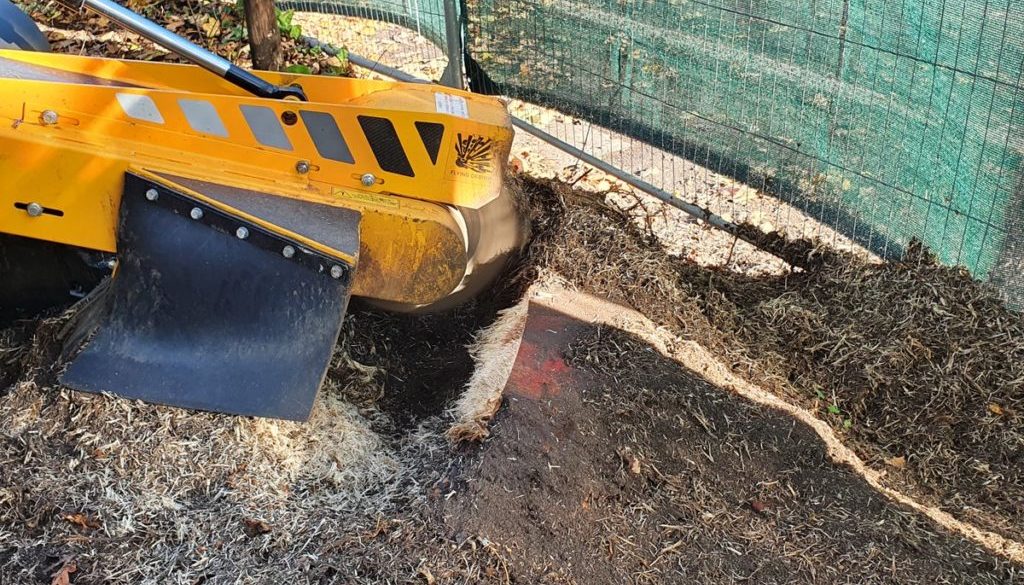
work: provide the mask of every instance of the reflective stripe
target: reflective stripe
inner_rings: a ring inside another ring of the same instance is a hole
[[[117,93],[115,97],[127,116],[136,119],[154,123],[163,124],[164,119],[153,100],[149,96],[136,94],[122,93]]]
[[[228,132],[215,108],[210,102],[203,100],[179,99],[179,104],[188,122],[192,129],[198,132],[210,135],[222,137],[228,137]]]
[[[354,160],[336,122],[331,114],[323,112],[300,110],[300,115],[310,137],[320,155],[327,159],[348,163],[354,163]]]
[[[268,107],[263,106],[241,105],[240,109],[246,121],[256,140],[262,145],[285,150],[293,150],[293,146],[286,135],[275,111]]]

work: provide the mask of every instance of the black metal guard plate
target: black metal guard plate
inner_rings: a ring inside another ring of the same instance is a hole
[[[260,218],[282,228],[352,257],[357,256],[359,248],[359,230],[342,229],[338,227],[358,223],[360,216],[359,212],[351,209],[310,202],[305,202],[246,189],[160,173],[159,176],[172,183],[180,185],[252,216]]]
[[[327,370],[349,298],[351,266],[345,265],[339,278],[332,277],[329,269],[341,260],[300,248],[299,244],[158,184],[129,173],[121,204],[118,239],[119,265],[104,299],[105,309],[89,315],[77,327],[92,334],[62,375],[62,382],[73,388],[176,406],[235,414],[306,420]],[[358,217],[335,228],[339,230],[358,230]],[[291,258],[283,257],[281,250],[290,244],[298,252]],[[249,230],[249,237],[241,240],[234,234],[239,226]],[[197,207],[204,211],[200,220],[192,219],[189,212]],[[149,189],[157,189],[159,196],[155,201],[146,198]]]

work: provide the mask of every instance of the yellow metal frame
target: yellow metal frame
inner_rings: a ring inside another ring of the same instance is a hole
[[[116,251],[116,224],[124,173],[129,168],[186,177],[362,211],[363,224],[355,293],[400,302],[427,303],[444,296],[460,282],[466,261],[463,229],[452,215],[452,207],[480,208],[498,196],[513,134],[507,110],[499,100],[435,86],[285,74],[260,73],[275,84],[300,83],[311,100],[307,103],[256,98],[198,67],[28,52],[0,50],[0,58],[60,73],[49,79],[0,78],[0,232],[111,252]],[[292,147],[290,151],[260,144],[242,113],[241,106],[269,108],[279,120],[291,120],[302,111],[322,112],[333,117],[355,162],[351,164],[321,157],[311,133],[301,122],[280,125]],[[415,176],[404,176],[381,168],[356,116],[373,116],[391,120]],[[199,101],[212,107],[226,132],[224,137],[194,129],[179,100]],[[491,143],[487,165],[468,168],[458,157],[458,141],[465,137],[478,137]],[[118,94],[140,97],[160,112],[160,122],[131,117],[119,101]],[[445,130],[435,164],[418,132],[416,122],[442,124]],[[14,204],[36,203],[54,212],[32,217]],[[452,102],[465,105],[465,111],[441,112],[439,104]],[[367,174],[375,178],[370,186],[362,181]]]

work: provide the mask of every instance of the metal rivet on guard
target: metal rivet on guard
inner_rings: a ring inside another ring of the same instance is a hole
[[[338,265],[333,265],[330,270],[330,274],[334,279],[339,279],[343,276],[344,272],[343,268]]]
[[[236,233],[236,237],[239,239],[245,239],[249,237],[249,231],[245,226],[237,228]]]
[[[190,217],[195,220],[198,220],[202,218],[204,214],[203,210],[195,206],[190,212]]]
[[[34,202],[28,204],[25,209],[27,214],[31,217],[38,217],[43,213],[44,209],[40,204]]]
[[[361,181],[362,185],[367,186],[367,187],[372,186],[376,183],[377,179],[374,174],[370,173],[366,173],[361,176]]]
[[[286,258],[292,258],[295,253],[295,248],[287,244],[282,250],[282,255]]]
[[[52,110],[44,110],[41,115],[41,120],[43,124],[48,125],[53,125],[57,123],[59,119],[58,113]]]
[[[155,201],[159,198],[159,194],[157,190],[151,188],[146,191],[145,196],[147,200],[151,201]]]
[[[307,174],[310,170],[310,162],[302,160],[297,162],[295,167],[297,172],[300,174]]]

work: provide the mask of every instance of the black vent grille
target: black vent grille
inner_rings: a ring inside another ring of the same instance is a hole
[[[444,134],[445,128],[443,124],[431,122],[416,122],[415,125],[432,162],[436,165],[439,152]]]
[[[365,136],[379,165],[383,170],[397,174],[413,177],[414,173],[392,122],[385,118],[369,116],[358,116],[358,120]]]

